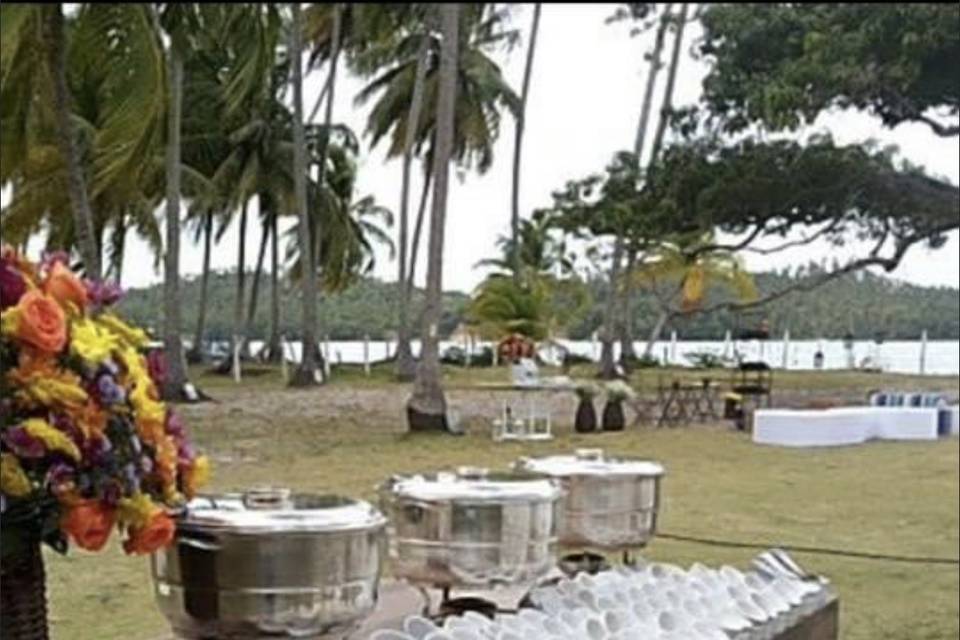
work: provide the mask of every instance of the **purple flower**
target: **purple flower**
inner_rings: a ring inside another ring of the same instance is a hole
[[[189,466],[195,458],[195,451],[189,443],[183,442],[178,445],[178,464],[181,466]]]
[[[180,416],[171,409],[168,409],[165,422],[165,432],[178,440],[181,440],[185,438],[185,426]]]
[[[95,306],[101,307],[113,305],[123,297],[123,291],[117,283],[101,280],[84,279],[83,283],[86,289],[88,298]]]
[[[153,460],[148,456],[145,455],[140,457],[140,466],[142,471],[144,475],[151,473],[154,467]]]
[[[149,351],[146,358],[147,362],[148,373],[153,382],[158,388],[162,388],[166,380],[167,368],[166,355],[162,349],[154,349]]]
[[[97,378],[96,387],[98,396],[102,405],[111,405],[121,403],[125,400],[126,394],[122,387],[121,388],[109,374],[102,374]]]
[[[49,420],[54,427],[68,435],[73,441],[77,446],[83,446],[84,437],[82,432],[73,422],[70,417],[63,414],[58,414],[50,413]]]
[[[70,489],[74,484],[74,470],[68,465],[62,462],[58,462],[51,465],[46,477],[47,484],[53,493],[60,493]]]
[[[108,505],[112,507],[116,506],[123,495],[123,487],[116,481],[111,481],[104,484],[102,488],[102,494],[101,499]],[[139,487],[139,482],[136,486]]]
[[[140,487],[140,477],[137,472],[136,466],[132,463],[128,463],[123,468],[124,479],[126,480],[130,493],[135,493],[139,491]]]
[[[25,458],[38,458],[43,457],[45,450],[43,442],[33,437],[22,426],[18,426],[5,430],[2,436],[3,443],[16,455]]]
[[[92,466],[96,467],[104,465],[109,458],[113,448],[108,438],[103,437],[91,438],[84,442],[83,449],[83,458]]]
[[[50,252],[43,252],[41,260],[41,270],[48,271],[54,267],[57,263],[61,263],[65,266],[69,267],[69,255],[66,251],[60,250]]]
[[[26,285],[22,276],[14,263],[8,256],[4,255],[0,260],[0,309],[4,309],[16,305],[26,290]]]

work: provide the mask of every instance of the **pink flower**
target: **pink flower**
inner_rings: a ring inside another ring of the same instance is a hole
[[[148,372],[156,387],[162,387],[166,379],[167,369],[166,357],[164,351],[160,349],[154,349],[149,352],[146,359],[147,363]]]
[[[13,261],[8,256],[4,255],[0,260],[0,309],[4,309],[16,305],[26,290],[26,285],[22,276]]]

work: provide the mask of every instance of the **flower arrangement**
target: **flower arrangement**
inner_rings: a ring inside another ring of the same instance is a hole
[[[159,400],[154,368],[141,353],[148,340],[144,331],[128,325],[108,309],[121,295],[116,285],[79,279],[68,267],[65,254],[48,255],[37,265],[5,247],[0,255],[0,392],[0,507],[2,511],[4,556],[36,538],[65,553],[70,541],[85,550],[101,550],[115,529],[123,535],[126,553],[146,554],[170,544],[174,533],[173,511],[194,495],[210,473],[207,457],[196,454],[186,437],[183,423],[174,411]]]
[[[576,386],[574,390],[575,393],[580,400],[589,400],[593,398],[598,394],[598,390],[595,385],[588,383],[584,383]]]
[[[621,380],[616,380],[606,383],[606,391],[608,399],[613,402],[620,402],[635,397],[635,392],[628,384]]]

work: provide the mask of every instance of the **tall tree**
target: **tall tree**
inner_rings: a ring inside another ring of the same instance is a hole
[[[165,399],[179,399],[183,397],[187,376],[181,336],[182,325],[179,289],[181,166],[181,113],[183,78],[183,61],[181,49],[185,44],[178,38],[172,38],[168,51],[169,83],[168,131],[166,153],[166,241],[164,263],[164,339],[165,351],[168,362],[168,370],[162,393]]]
[[[55,111],[57,126],[57,141],[61,156],[65,159],[68,178],[68,190],[75,233],[87,276],[93,279],[100,279],[100,255],[84,176],[77,147],[72,121],[71,101],[67,80],[66,41],[64,31],[64,21],[61,3],[54,3],[45,8],[44,43],[48,58],[48,69],[53,82]]]
[[[656,80],[662,68],[661,58],[666,34],[670,21],[672,3],[668,3],[660,16],[652,51],[649,56],[649,65],[646,85],[637,127],[634,150],[638,163],[642,163],[642,159],[649,123]],[[633,292],[633,280],[629,277],[624,279],[621,287],[611,286],[610,295],[620,299],[620,320],[619,333],[621,348],[620,362],[624,368],[629,367],[630,362],[636,358],[634,347],[632,308]],[[627,255],[626,274],[632,273],[638,257],[639,248],[632,242],[627,247]],[[607,364],[601,368],[609,371],[611,367]],[[612,311],[613,302],[610,306]]]
[[[203,361],[204,355],[203,342],[205,334],[208,290],[209,280],[213,230],[213,213],[205,210],[202,214],[203,258],[201,276],[200,302],[197,311],[197,321],[193,344],[186,357],[188,361],[198,363]]]
[[[534,3],[532,20],[519,105],[516,116],[512,184],[511,209],[511,235],[513,239],[513,269],[515,282],[519,282],[521,267],[519,235],[520,218],[519,203],[519,196],[522,144],[525,122],[525,115],[534,58],[541,11],[541,3]]]
[[[303,312],[302,323],[302,352],[300,365],[290,381],[291,386],[308,386],[318,383],[320,376],[317,359],[317,324],[316,315],[317,293],[315,261],[310,221],[307,206],[307,170],[303,113],[302,58],[302,24],[300,3],[291,3],[292,18],[290,42],[290,54],[292,69],[291,78],[294,111],[293,132],[294,143],[293,168],[296,206],[300,224],[298,239],[301,253],[306,263],[306,276],[301,278]],[[331,73],[327,83],[332,86],[333,74]],[[332,99],[328,98],[328,105],[332,104]]]
[[[658,47],[662,47],[662,34],[667,24],[674,23],[675,33],[670,62],[656,131],[652,143],[648,165],[655,163],[663,143],[668,122],[671,118],[673,97],[680,59],[680,55],[689,7],[688,3],[683,3],[678,13],[674,16],[669,13],[669,7],[663,18],[657,35]],[[621,342],[622,346],[621,357],[625,363],[635,358],[632,316],[634,278],[627,277],[623,283],[622,301],[623,307],[622,315]],[[652,350],[652,346],[658,338],[666,322],[662,313],[648,339],[645,355],[649,356]],[[638,255],[638,248],[631,247],[627,269],[628,277],[633,271]],[[660,51],[655,54],[656,63],[659,67]],[[647,122],[642,122],[644,129]]]
[[[434,151],[434,188],[432,204],[425,310],[423,316],[422,350],[412,394],[407,405],[408,420],[411,430],[447,428],[446,400],[440,380],[441,374],[438,345],[438,325],[440,318],[442,291],[442,263],[449,176],[449,165],[454,145],[454,123],[457,93],[460,5],[455,3],[438,5],[440,29],[442,38],[436,112],[436,147]]]
[[[416,365],[411,348],[410,337],[409,308],[412,289],[412,270],[408,281],[408,254],[409,192],[411,167],[423,103],[424,88],[430,53],[428,34],[423,34],[417,55],[416,73],[410,109],[407,122],[403,156],[398,241],[398,334],[396,356],[396,374],[399,380],[411,380],[416,375]]]

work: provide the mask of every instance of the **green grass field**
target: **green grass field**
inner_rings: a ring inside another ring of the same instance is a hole
[[[393,407],[401,407],[409,388],[388,382],[383,370],[368,379],[356,371],[343,373],[335,382],[319,390],[286,391],[274,370],[236,385],[229,380],[200,377],[201,385],[221,402],[183,408],[198,443],[212,455],[215,464],[212,490],[229,490],[265,482],[371,498],[376,485],[390,473],[445,468],[462,464],[503,467],[521,455],[568,451],[578,446],[597,446],[622,454],[656,458],[667,466],[661,527],[664,532],[737,540],[845,548],[891,554],[957,557],[960,544],[960,447],[956,438],[934,443],[871,443],[858,447],[823,450],[790,450],[754,446],[748,436],[719,425],[664,430],[638,429],[616,434],[577,435],[561,424],[557,439],[544,445],[497,444],[477,428],[460,438],[443,435],[406,435]],[[800,564],[831,578],[841,596],[842,637],[855,640],[946,640],[960,635],[958,567],[902,564],[797,553]],[[115,539],[101,556],[73,550],[66,558],[47,552],[52,629],[55,640],[151,640],[167,636],[165,623],[152,602],[147,560],[123,555]],[[956,389],[956,378],[925,379],[820,373],[781,375],[784,388],[835,393],[839,388],[856,395],[878,386]],[[655,539],[646,551],[647,558],[687,565],[697,560],[712,565],[729,563],[745,567],[755,552]],[[478,380],[495,380],[496,372],[452,372],[447,376],[452,386],[464,387]],[[350,395],[366,389],[393,400],[390,408],[372,406]],[[335,406],[330,415],[304,412],[303,406]]]

